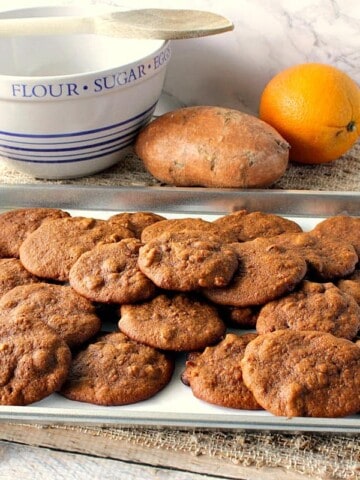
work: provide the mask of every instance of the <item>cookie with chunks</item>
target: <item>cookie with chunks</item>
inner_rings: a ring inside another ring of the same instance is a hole
[[[71,353],[67,345],[49,326],[33,317],[25,317],[19,316],[0,317],[0,405],[27,405],[41,400],[60,389],[68,374],[71,358]]]
[[[317,283],[308,281],[304,281],[296,291],[281,298],[268,303],[262,307],[257,318],[256,329],[259,334],[263,334],[277,330],[293,329],[294,330],[311,330],[327,332],[339,337],[353,339],[357,334],[360,328],[360,308],[353,297],[343,292],[332,283]]]
[[[72,400],[100,405],[122,405],[134,403],[145,400],[155,395],[169,383],[173,374],[174,364],[173,360],[164,353],[145,345],[133,341],[121,332],[114,332],[102,336],[76,355],[72,362],[69,375],[60,392],[64,396]]]
[[[136,238],[140,239],[143,230],[147,227],[155,223],[166,219],[164,216],[150,212],[123,212],[116,214],[109,217],[108,222],[118,224],[123,226],[133,232]]]
[[[275,243],[272,239],[258,238],[251,241],[229,245],[236,253],[238,257],[238,267],[230,283],[226,287],[220,288],[202,289],[203,294],[214,303],[227,306],[248,307],[262,305],[293,290],[298,283],[303,279],[307,271],[306,262],[300,254]]]
[[[0,242],[0,258],[11,257],[19,258],[19,249],[22,243],[27,237],[31,233],[39,227],[43,223],[49,220],[70,217],[70,214],[60,209],[50,208],[35,208],[25,208],[10,210],[1,214],[0,215],[0,229],[1,233]]]
[[[325,332],[286,330],[279,330],[274,332],[260,335],[246,346],[244,357],[241,362],[244,383],[250,389],[258,403],[265,409],[276,415],[291,417],[342,417],[360,412],[360,348],[354,343],[346,339],[337,337]]]
[[[353,246],[358,256],[360,256],[360,236],[359,232],[360,226],[360,217],[354,217],[346,215],[338,215],[336,216],[329,217],[319,223],[312,229],[310,233],[318,237],[342,242],[345,240]]]
[[[226,244],[211,240],[187,238],[181,239],[172,238],[171,233],[167,236],[163,234],[161,238],[150,241],[140,248],[138,262],[140,270],[160,288],[178,291],[190,291],[208,287],[222,287],[229,283],[238,265],[237,256],[233,249]]]
[[[150,241],[163,236],[163,234],[167,234],[168,238],[173,234],[183,234],[183,238],[192,238],[207,239],[215,241],[220,241],[226,243],[238,241],[236,235],[230,231],[225,232],[224,229],[217,225],[213,222],[209,222],[199,218],[181,218],[177,219],[169,219],[157,222],[145,228],[142,233],[141,238],[142,242],[146,243]]]
[[[350,274],[354,271],[358,261],[358,257],[354,248],[351,244],[346,241],[332,238],[319,237],[307,232],[301,233],[289,233],[276,236],[271,238],[274,242],[287,248],[287,249],[296,251],[304,257],[308,266],[308,275],[312,280],[331,281]]]
[[[359,305],[360,303],[360,270],[355,270],[351,275],[344,278],[339,279],[336,284],[339,289],[352,296]]]
[[[221,217],[215,220],[214,223],[222,227],[226,231],[234,232],[237,236],[237,241],[242,242],[248,241],[260,237],[270,237],[285,233],[298,233],[302,231],[302,228],[295,222],[289,219],[274,214],[256,211],[254,212],[249,212],[245,210],[240,210]]]
[[[227,325],[233,328],[255,329],[256,325],[257,319],[259,309],[254,307],[239,307],[223,306],[221,309],[222,317]]]
[[[160,294],[151,301],[130,305],[121,305],[120,310],[120,319],[118,325],[120,330],[134,340],[162,350],[179,351],[185,351],[200,350],[218,341],[225,332],[226,328],[215,307],[198,298],[184,294]]]
[[[141,272],[137,264],[140,246],[144,245],[138,240],[133,238],[130,239],[124,239],[119,242],[99,245],[81,255],[70,270],[69,277],[70,284],[77,292],[90,300],[105,303],[131,303],[145,300],[151,297],[155,294],[156,288],[155,284]]]
[[[194,396],[206,402],[224,407],[249,410],[262,409],[250,391],[242,381],[242,370],[240,362],[244,354],[247,344],[256,338],[256,334],[236,335],[229,332],[224,339],[215,346],[208,347],[201,353],[190,353],[186,362],[186,366],[181,378],[186,385],[190,386]]]
[[[122,239],[134,237],[134,233],[120,225],[111,224],[104,220],[95,219],[83,217],[72,217],[54,220],[50,222],[43,223],[39,228],[29,235],[20,247],[20,259],[26,269],[38,277],[60,281],[68,281],[70,268],[81,255],[95,246],[100,243],[113,243]]]
[[[0,297],[16,286],[34,283],[38,283],[39,279],[26,270],[18,258],[0,258]]]
[[[42,321],[50,327],[72,348],[80,345],[95,335],[101,329],[101,322],[92,303],[77,293],[69,286],[41,283],[17,286],[5,294],[0,300],[0,317],[4,318],[21,316],[28,318],[34,318]]]

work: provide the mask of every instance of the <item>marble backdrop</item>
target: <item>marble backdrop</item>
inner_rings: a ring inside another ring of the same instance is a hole
[[[165,109],[180,105],[194,105],[199,104],[218,105],[236,108],[251,113],[257,113],[260,95],[267,81],[280,70],[288,66],[304,62],[321,62],[334,65],[346,72],[360,84],[360,0],[173,0],[54,0],[0,0],[0,9],[41,5],[72,4],[80,5],[99,4],[119,6],[128,8],[159,7],[204,9],[222,14],[231,19],[235,26],[234,31],[211,37],[172,41],[172,55],[164,88]]]

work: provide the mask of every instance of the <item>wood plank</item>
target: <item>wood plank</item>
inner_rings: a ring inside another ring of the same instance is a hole
[[[96,458],[78,454],[54,451],[48,449],[10,443],[0,441],[0,479],[43,480],[66,480],[70,479],[83,480],[95,479],[110,480],[134,480],[138,479],[175,480],[206,480],[208,476],[154,467],[137,465],[116,460]]]
[[[200,474],[211,475],[217,478],[244,480],[308,480],[314,478],[280,468],[270,468],[266,467],[260,468],[235,464],[229,461],[205,455],[196,455],[186,452],[173,450],[169,451],[136,444],[126,440],[118,439],[96,434],[94,430],[84,431],[64,429],[40,428],[33,426],[26,426],[14,424],[2,424],[0,430],[0,439],[37,446],[54,448],[68,452],[79,453],[139,464],[163,468],[172,468],[178,471],[190,472]]]

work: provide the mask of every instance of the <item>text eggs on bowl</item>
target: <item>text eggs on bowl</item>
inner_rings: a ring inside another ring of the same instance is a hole
[[[87,34],[76,35],[32,36],[25,37],[0,38],[0,155],[13,168],[38,178],[51,179],[61,179],[89,175],[105,169],[120,161],[142,127],[150,120],[160,96],[165,78],[166,67],[170,57],[169,41],[126,39]],[[0,13],[0,18],[17,18],[26,16],[75,15],[89,15],[89,7],[83,9],[76,7],[35,7]]]

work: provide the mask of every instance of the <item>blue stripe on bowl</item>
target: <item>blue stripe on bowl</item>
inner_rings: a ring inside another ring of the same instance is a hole
[[[0,143],[0,149],[5,155],[7,151],[15,151],[19,153],[22,152],[42,152],[46,153],[65,152],[74,152],[82,150],[87,150],[108,145],[112,143],[117,142],[123,139],[127,139],[130,137],[134,138],[139,131],[143,125],[137,125],[132,130],[122,135],[101,142],[93,143],[94,142],[89,143],[91,139],[88,139],[88,143],[85,145],[70,147],[58,148],[60,147],[52,148],[42,148],[39,144],[40,148],[6,145]],[[67,144],[70,142],[64,142]]]
[[[50,141],[41,141],[41,143],[33,141],[13,140],[15,139],[7,140],[6,138],[2,138],[0,132],[0,142],[4,141],[11,145],[57,145],[78,144],[90,141],[88,138],[78,140]],[[99,135],[91,138],[94,140],[100,140],[106,138],[112,137],[120,133],[129,131],[130,133],[134,128],[134,127],[138,128],[143,126],[151,119],[153,112],[152,110],[150,113],[141,119],[141,121],[134,124],[121,129],[112,132],[104,135]]]
[[[15,152],[3,152],[0,150],[3,154],[4,157],[16,159],[20,161],[24,161],[28,160],[35,161],[37,158],[39,162],[46,162],[51,163],[54,161],[64,159],[74,159],[74,161],[87,157],[98,152],[102,152],[106,150],[113,149],[119,149],[123,148],[123,144],[128,145],[133,142],[133,138],[129,138],[108,146],[104,146],[100,148],[96,148],[88,151],[79,153],[61,154],[54,155],[53,153],[49,154],[43,155],[27,153],[26,154]]]
[[[83,135],[87,135],[95,133],[107,131],[132,122],[139,119],[147,114],[151,114],[155,109],[157,102],[156,102],[148,108],[146,110],[131,118],[118,123],[95,129],[87,130],[76,132],[69,133],[51,134],[28,134],[12,132],[2,131],[0,129],[0,135],[5,135],[10,137],[31,138],[59,138],[74,137]]]
[[[118,147],[112,149],[108,149],[94,155],[87,155],[86,157],[74,159],[53,160],[49,161],[47,160],[31,160],[28,158],[24,159],[20,159],[16,157],[10,155],[6,155],[6,158],[19,162],[51,165],[62,164],[76,163],[90,160],[102,157],[122,150],[131,145],[133,142],[132,140],[125,143],[120,147],[116,146]]]
[[[117,148],[120,149],[125,144],[129,144],[134,141],[134,137],[128,137],[118,141],[117,143],[113,143],[108,145],[98,147],[84,151],[67,153],[58,153],[55,151],[51,152],[30,153],[28,152],[24,153],[17,151],[5,151],[0,148],[0,154],[2,153],[4,157],[10,158],[9,155],[13,158],[17,158],[20,160],[24,160],[29,159],[33,160],[38,159],[44,161],[50,162],[59,159],[73,158],[74,159],[88,156],[89,155],[109,149]]]

